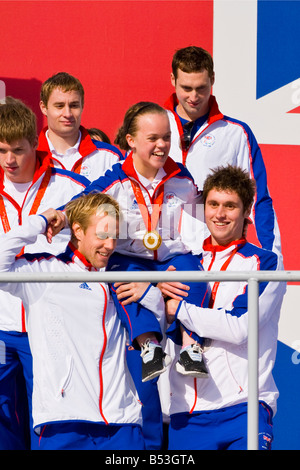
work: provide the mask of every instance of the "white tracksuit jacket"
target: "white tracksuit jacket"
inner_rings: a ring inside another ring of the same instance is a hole
[[[141,405],[126,364],[125,351],[126,333],[117,315],[114,304],[110,297],[108,286],[104,283],[91,282],[57,283],[45,282],[23,283],[1,283],[0,288],[23,300],[27,314],[28,336],[33,358],[33,419],[35,428],[48,423],[79,420],[109,424],[141,424]],[[15,256],[26,242],[34,244],[38,234],[44,233],[46,228],[45,218],[33,215],[25,219],[22,226],[17,226],[5,235],[0,236],[0,272],[29,273],[39,273],[80,272],[95,270],[70,243],[64,253],[58,256],[42,254],[25,254],[15,261]],[[164,303],[161,295],[156,295],[157,288],[151,287],[143,299],[144,305],[156,311],[163,319]]]
[[[40,213],[51,207],[56,208],[68,202],[77,194],[85,188],[90,182],[83,176],[64,170],[51,167],[51,161],[48,156],[44,156],[37,152],[37,165],[33,180],[25,196],[22,206],[12,199],[10,195],[5,192],[3,184],[3,170],[0,171],[0,202],[5,205],[1,208],[0,214],[1,218],[0,223],[0,235],[17,225],[21,225],[30,213]],[[26,332],[25,314],[20,299],[12,297],[9,293],[0,292],[0,330],[9,331]],[[46,251],[56,254],[60,253],[65,250],[70,238],[70,233],[69,229],[64,229],[53,241],[51,246],[46,240],[44,236],[39,236],[32,247],[26,242],[25,252],[39,252]]]
[[[124,159],[123,155],[118,148],[110,144],[94,140],[92,140],[86,129],[82,126],[80,126],[80,136],[76,145],[68,150],[64,156],[57,153],[52,145],[50,146],[46,135],[48,128],[46,127],[40,132],[38,150],[49,156],[52,160],[55,167],[69,170],[82,175],[92,181],[100,177],[101,176],[116,163]],[[72,155],[75,155],[75,161],[71,167],[67,166],[64,162],[68,161],[68,157],[72,159]]]
[[[180,303],[177,312],[177,317],[184,326],[193,330],[203,337],[211,339],[211,343],[204,353],[210,377],[202,379],[186,378],[175,371],[175,360],[170,369],[170,414],[188,412],[218,409],[247,401],[248,393],[248,374],[247,351],[248,329],[247,294],[247,282],[220,282],[212,308],[199,308],[184,301]],[[269,405],[275,414],[278,393],[272,374],[276,353],[279,314],[286,287],[284,282],[261,282],[259,289],[259,398]],[[269,270],[274,271],[282,269],[281,262],[275,253],[261,249],[247,242],[238,241],[232,243],[226,247],[213,247],[207,239],[204,246],[203,270],[220,271],[225,262],[238,246],[238,250],[233,256],[227,269],[229,271],[246,271]],[[176,348],[176,360],[179,356],[179,348]],[[213,289],[213,281],[210,287]]]
[[[203,204],[191,175],[181,164],[177,164],[169,156],[163,168],[165,175],[162,180],[158,183],[152,197],[139,180],[133,164],[132,152],[126,158],[124,162],[113,165],[112,170],[108,170],[104,176],[92,182],[83,192],[88,193],[94,191],[100,191],[109,194],[119,202],[122,210],[123,219],[120,225],[120,236],[117,243],[116,251],[122,254],[161,261],[168,259],[178,254],[184,254],[191,251],[189,244],[189,233],[182,237],[183,213],[191,217],[197,216],[200,226],[199,240],[203,242],[204,225]],[[152,212],[152,206],[155,202],[155,197],[163,184],[164,192],[163,203],[161,209],[160,217],[157,229],[162,238],[162,245],[156,250],[147,250],[143,243],[143,237],[146,231],[146,227],[131,184],[131,180],[137,181],[145,200],[146,205]]]
[[[182,134],[182,126],[179,118],[175,111],[178,101],[175,93],[165,102],[165,107],[168,113],[171,129],[171,143],[170,156],[176,161],[184,164],[193,177],[198,189],[202,191],[204,181],[211,170],[219,166],[233,165],[238,166],[247,171],[256,183],[256,195],[251,216],[255,226],[258,242],[262,248],[274,251],[279,255],[281,252],[281,239],[276,216],[272,201],[268,191],[266,171],[260,148],[250,128],[245,123],[224,115],[220,112],[214,95],[210,99],[210,110],[208,119],[197,132],[187,151],[182,151],[180,144],[180,134]],[[201,251],[201,247],[194,246],[194,251]],[[205,238],[210,235],[208,229]]]

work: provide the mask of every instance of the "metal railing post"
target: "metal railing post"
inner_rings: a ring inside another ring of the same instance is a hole
[[[259,283],[257,279],[250,278],[248,282],[248,411],[247,434],[247,446],[248,450],[258,450],[259,414],[258,389],[258,348],[259,340],[258,342],[259,295]]]
[[[300,282],[300,270],[298,271],[261,271],[225,272],[183,271],[173,272],[169,271],[161,272],[146,271],[142,272],[92,272],[62,273],[24,273],[6,272],[0,273],[0,282],[75,282],[114,282],[118,281],[131,282],[146,281],[155,283],[160,282],[174,281],[187,282],[209,282],[213,281],[234,282],[239,282],[243,281],[248,283],[248,411],[248,419],[247,426],[248,438],[247,446],[248,450],[258,450],[259,416],[259,381],[258,372],[259,342],[259,283],[264,281],[275,282]]]

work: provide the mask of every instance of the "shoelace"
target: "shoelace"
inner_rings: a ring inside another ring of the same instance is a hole
[[[197,361],[201,362],[202,358],[202,355],[200,346],[196,344],[192,345],[191,346],[191,347],[187,349],[187,351],[189,355],[193,361]]]

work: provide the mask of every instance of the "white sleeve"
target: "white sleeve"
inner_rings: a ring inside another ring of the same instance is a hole
[[[23,224],[14,227],[8,232],[0,236],[0,273],[12,272],[29,271],[31,270],[29,264],[21,258],[16,260],[16,257],[25,245],[30,243],[34,243],[38,235],[44,233],[47,225],[46,220],[42,217],[35,214],[24,219]],[[24,284],[18,283],[0,282],[0,289],[7,291],[22,298]]]
[[[180,304],[177,311],[177,317],[184,326],[193,331],[202,337],[228,342],[235,344],[241,344],[247,340],[248,336],[248,317],[247,302],[241,301],[242,297],[247,297],[246,293],[235,298],[232,309],[228,310],[224,308],[201,308],[183,301]],[[262,328],[273,317],[275,322],[278,319],[283,298],[286,288],[285,283],[269,282],[264,290],[259,296],[259,328]],[[237,304],[244,306],[236,307]]]

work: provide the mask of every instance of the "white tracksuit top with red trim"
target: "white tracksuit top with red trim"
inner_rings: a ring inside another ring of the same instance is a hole
[[[82,126],[80,126],[80,137],[76,145],[68,150],[66,155],[61,155],[56,152],[54,148],[50,148],[46,133],[48,129],[46,126],[39,135],[39,141],[38,150],[49,156],[52,160],[55,167],[69,170],[82,175],[92,181],[100,177],[101,176],[116,163],[124,159],[123,155],[118,148],[113,145],[98,141],[92,140],[86,129]],[[66,162],[74,155],[75,159],[71,168]]]
[[[1,283],[0,287],[23,300],[27,314],[28,336],[33,358],[33,418],[35,427],[48,423],[79,420],[109,424],[141,424],[141,406],[126,363],[126,333],[117,315],[113,301],[109,294],[109,288],[105,283],[91,282],[57,283],[35,282],[33,283]],[[33,244],[38,234],[45,233],[46,221],[38,215],[27,217],[22,226],[17,226],[5,235],[0,236],[0,272],[29,273],[64,273],[81,272],[94,269],[70,243],[64,253],[57,256],[41,254],[26,254],[15,261],[15,256],[26,241]],[[163,314],[164,310],[164,302],[161,295],[156,295],[157,288],[151,286],[142,301],[145,306]]]
[[[274,251],[279,255],[281,252],[281,242],[279,229],[275,212],[268,188],[266,170],[261,151],[256,139],[248,125],[243,122],[224,115],[220,112],[215,96],[210,96],[210,109],[208,119],[196,133],[187,151],[182,151],[180,143],[180,136],[183,132],[180,120],[175,111],[178,101],[175,93],[165,102],[165,107],[168,113],[171,129],[171,143],[170,156],[176,161],[184,164],[193,177],[198,189],[202,191],[204,181],[213,168],[229,165],[238,166],[247,171],[256,183],[256,195],[251,216],[255,226],[258,242],[262,248]],[[205,238],[209,236],[208,230]]]
[[[248,395],[248,378],[247,345],[248,337],[247,282],[220,282],[216,292],[215,301],[211,308],[199,308],[182,300],[177,311],[177,317],[183,325],[200,335],[211,340],[211,345],[203,352],[210,377],[201,379],[186,378],[175,371],[175,360],[170,371],[170,387],[171,397],[170,414],[188,412],[218,409],[247,401]],[[286,288],[285,282],[260,282],[259,289],[259,399],[268,404],[275,414],[278,391],[273,379],[272,372],[276,355],[279,315]],[[203,266],[205,271],[220,271],[229,257],[233,255],[227,269],[232,272],[267,270],[274,271],[283,269],[282,264],[278,256],[273,252],[261,249],[245,241],[234,242],[225,247],[213,247],[208,239],[204,244]],[[211,290],[214,291],[214,282],[211,282]],[[179,357],[179,346],[176,351],[176,357]]]
[[[122,212],[122,220],[120,224],[120,234],[117,244],[116,252],[126,255],[151,259],[162,261],[178,254],[184,254],[190,252],[189,239],[191,234],[182,235],[183,226],[187,217],[194,221],[197,216],[199,243],[203,244],[204,223],[203,204],[193,179],[188,170],[168,157],[163,168],[165,175],[157,185],[152,196],[140,181],[134,167],[132,153],[126,157],[124,162],[113,165],[112,170],[108,170],[104,176],[92,182],[82,193],[88,193],[94,191],[99,191],[109,194],[119,202]],[[151,214],[152,208],[156,204],[156,196],[162,186],[164,191],[159,221],[156,229],[162,237],[162,245],[156,250],[147,250],[143,243],[143,238],[147,230],[138,203],[137,198],[132,187],[131,180],[137,182],[144,198],[145,204]]]
[[[1,205],[0,216],[0,234],[11,229],[17,225],[21,225],[30,213],[40,213],[51,207],[56,208],[68,202],[89,184],[89,180],[82,176],[68,171],[51,167],[49,158],[42,155],[37,151],[37,165],[33,180],[25,195],[22,206],[12,199],[10,195],[5,192],[3,181],[3,170],[0,171],[0,201]],[[9,331],[25,332],[26,328],[24,312],[21,301],[7,293],[0,292],[0,330]],[[24,249],[25,252],[39,252],[46,251],[55,254],[61,253],[68,244],[70,237],[70,233],[69,229],[65,229],[53,239],[53,243],[49,245],[44,236],[38,237],[33,246],[27,243]]]

